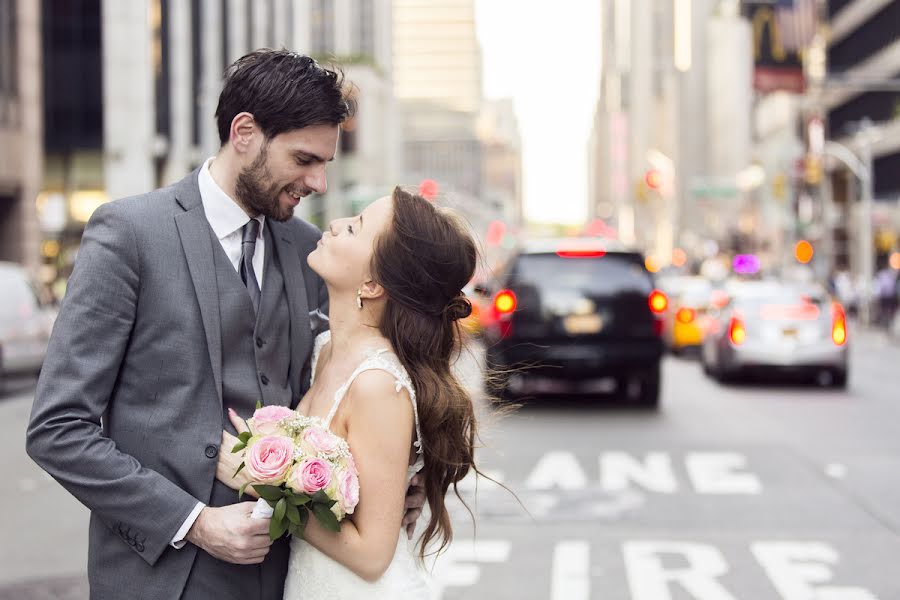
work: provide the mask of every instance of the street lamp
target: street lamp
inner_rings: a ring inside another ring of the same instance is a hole
[[[871,301],[874,270],[872,216],[873,212],[873,170],[871,145],[877,140],[871,120],[865,117],[861,122],[856,138],[861,156],[857,157],[853,152],[843,145],[831,140],[824,141],[823,153],[840,161],[856,176],[860,183],[861,191],[860,239],[861,267],[863,280],[862,301],[860,308],[860,317],[863,325],[871,325]]]

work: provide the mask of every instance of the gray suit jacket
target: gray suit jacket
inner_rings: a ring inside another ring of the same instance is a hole
[[[100,206],[86,227],[75,266],[53,333],[36,393],[26,440],[29,455],[91,511],[88,570],[94,598],[178,598],[198,551],[192,544],[176,551],[169,544],[197,502],[209,502],[223,427],[220,321],[211,235],[200,198],[196,171],[173,186]],[[308,387],[311,344],[308,310],[327,304],[325,286],[305,262],[320,236],[319,229],[298,219],[283,223],[267,220],[281,262],[292,324],[290,381],[297,400]]]

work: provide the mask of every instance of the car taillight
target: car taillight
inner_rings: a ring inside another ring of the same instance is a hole
[[[743,321],[736,317],[732,317],[729,326],[729,330],[728,332],[730,341],[735,345],[739,345],[743,343],[746,337],[746,332]]]
[[[653,290],[648,299],[649,306],[652,312],[658,315],[666,311],[668,304],[668,298],[664,293],[658,290]]]
[[[494,306],[495,310],[500,317],[509,315],[515,311],[517,304],[517,299],[514,293],[510,290],[502,290],[495,295]]]
[[[596,249],[592,250],[586,249],[561,249],[557,251],[557,255],[563,258],[594,258],[603,257],[606,253],[606,251],[602,249]]]
[[[831,335],[834,343],[839,346],[844,345],[847,339],[846,317],[842,306],[838,303],[834,303],[832,306],[832,331]]]
[[[680,322],[684,324],[688,324],[694,321],[696,314],[694,309],[690,308],[680,308],[676,314],[676,319]]]

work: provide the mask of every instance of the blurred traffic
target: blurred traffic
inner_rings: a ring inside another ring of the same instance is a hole
[[[327,166],[328,192],[304,198],[295,214],[320,228],[336,217],[351,216],[400,183],[461,214],[481,243],[481,264],[465,290],[473,310],[460,324],[472,343],[460,361],[483,408],[519,406],[482,451],[486,471],[515,488],[540,527],[502,494],[477,505],[488,536],[459,536],[438,570],[444,597],[590,598],[590,584],[614,598],[772,598],[900,598],[893,566],[900,526],[897,440],[900,334],[900,0],[568,0],[551,4],[529,0],[231,0],[219,2],[152,0],[0,0],[0,279],[0,454],[8,458],[13,487],[4,512],[24,517],[4,521],[2,535],[17,542],[0,561],[0,598],[85,598],[86,512],[57,485],[35,472],[21,447],[22,431],[55,316],[91,215],[106,202],[172,184],[218,151],[220,140],[214,117],[225,67],[254,48],[284,47],[340,67],[356,89],[359,111],[342,127],[336,160]],[[45,521],[46,506],[62,507],[59,522]],[[461,508],[453,523],[464,531],[469,517]]]

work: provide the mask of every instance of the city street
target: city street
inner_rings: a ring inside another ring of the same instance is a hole
[[[722,386],[705,378],[696,360],[666,358],[662,407],[659,413],[619,408],[587,398],[545,398],[486,426],[481,468],[513,489],[528,512],[507,492],[488,482],[481,482],[476,503],[477,535],[473,541],[469,517],[458,503],[453,503],[456,541],[434,570],[434,581],[443,598],[657,600],[896,600],[900,595],[896,559],[900,554],[900,400],[900,347],[876,333],[854,338],[850,384],[847,392],[790,384],[748,383]],[[5,458],[8,492],[3,495],[0,562],[0,599],[86,598],[86,510],[38,470],[24,455],[23,436],[34,387],[33,381],[8,382],[0,404],[0,451]]]

